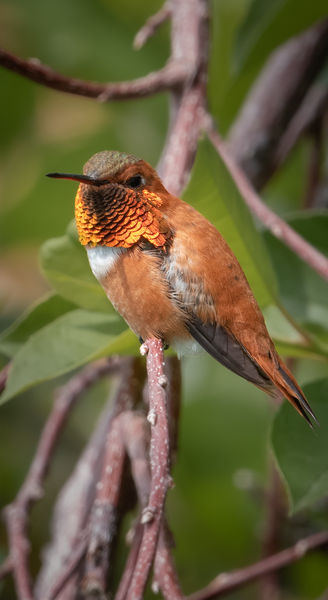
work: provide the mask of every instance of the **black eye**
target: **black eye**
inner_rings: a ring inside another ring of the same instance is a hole
[[[130,178],[125,182],[128,187],[133,188],[137,188],[143,185],[145,185],[145,180],[143,176],[139,174],[135,175]]]

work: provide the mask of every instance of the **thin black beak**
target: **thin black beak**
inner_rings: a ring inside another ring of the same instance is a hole
[[[100,186],[103,185],[110,183],[108,180],[104,180],[96,179],[90,176],[84,175],[64,173],[59,173],[55,172],[53,173],[48,173],[47,176],[48,177],[60,179],[67,179],[90,185]]]

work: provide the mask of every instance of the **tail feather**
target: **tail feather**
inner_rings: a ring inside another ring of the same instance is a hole
[[[294,407],[300,415],[304,417],[311,427],[314,427],[311,419],[318,425],[320,425],[314,413],[306,399],[302,390],[296,381],[293,375],[282,361],[278,358],[279,362],[276,369],[269,374],[271,380],[274,385],[279,391]]]
[[[281,395],[289,400],[300,415],[304,417],[312,428],[312,420],[318,424],[316,417],[292,374],[276,353],[272,341],[268,353],[260,352],[250,353],[235,336],[219,323],[204,323],[194,315],[186,324],[191,335],[206,351],[218,361],[232,371],[251,382],[264,391],[272,396]]]
[[[308,423],[312,426],[311,417],[316,424],[319,425],[319,423],[314,413],[306,399],[302,390],[301,390],[292,374],[289,371],[285,365],[280,364],[278,370],[279,373],[282,377],[285,384],[282,388],[276,384],[285,396],[302,416],[306,419]]]

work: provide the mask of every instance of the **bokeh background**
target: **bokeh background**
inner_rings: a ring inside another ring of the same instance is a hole
[[[73,214],[73,200],[76,187],[72,182],[55,185],[44,177],[48,171],[80,172],[83,164],[93,153],[105,149],[116,149],[133,153],[156,165],[164,142],[168,123],[168,103],[166,95],[140,100],[104,104],[46,89],[1,69],[0,76],[0,178],[0,287],[1,327],[4,331],[27,307],[49,289],[38,268],[38,253],[41,244],[50,237],[62,235]],[[178,460],[174,471],[175,487],[169,494],[169,519],[176,541],[175,556],[184,591],[189,592],[205,584],[219,572],[243,566],[259,558],[265,518],[264,490],[267,483],[270,459],[269,437],[274,411],[265,395],[205,356],[183,359],[183,403]],[[119,81],[143,75],[162,66],[169,55],[169,24],[165,25],[143,49],[137,52],[132,47],[133,37],[149,15],[161,7],[158,1],[100,0],[0,0],[0,38],[2,46],[22,57],[36,57],[65,75],[101,81]],[[222,132],[227,132],[247,92],[271,50],[288,38],[309,26],[324,13],[324,2],[277,1],[265,13],[263,2],[253,2],[262,19],[243,45],[237,43],[251,4],[248,0],[214,0],[209,94],[211,107]],[[30,463],[40,430],[51,405],[53,389],[66,379],[61,378],[20,395],[1,407],[0,430],[0,502],[2,507],[14,497]],[[102,382],[83,398],[68,425],[47,482],[45,498],[32,510],[31,533],[34,550],[31,557],[33,572],[38,568],[41,548],[49,538],[51,506],[90,433],[90,423],[95,421],[109,386]],[[286,215],[303,207],[310,144],[305,140],[291,155],[287,163],[264,190],[263,197],[279,214]],[[286,598],[319,598],[327,583],[328,559],[322,554],[314,553],[281,574]],[[300,384],[328,375],[326,364],[306,359],[294,364]],[[294,519],[294,529],[285,540],[290,544],[303,531],[303,515]],[[229,596],[236,600],[255,598],[257,587],[251,586]],[[11,600],[16,597],[9,583],[0,589],[1,598]],[[5,536],[2,528],[0,551],[2,559],[6,554]],[[243,52],[246,58],[241,69],[237,66]],[[0,355],[1,365],[7,358]]]

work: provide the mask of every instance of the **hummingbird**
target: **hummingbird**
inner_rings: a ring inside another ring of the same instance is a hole
[[[229,369],[274,397],[285,397],[311,426],[316,418],[296,380],[278,354],[266,327],[264,318],[238,260],[218,230],[203,216],[190,205],[167,191],[157,173],[150,164],[130,154],[116,151],[101,151],[92,156],[84,166],[83,174],[49,173],[49,177],[75,180],[80,183],[75,200],[75,219],[80,242],[86,249],[92,272],[100,283],[114,307],[140,339],[159,338],[182,354],[204,349],[215,359]]]

